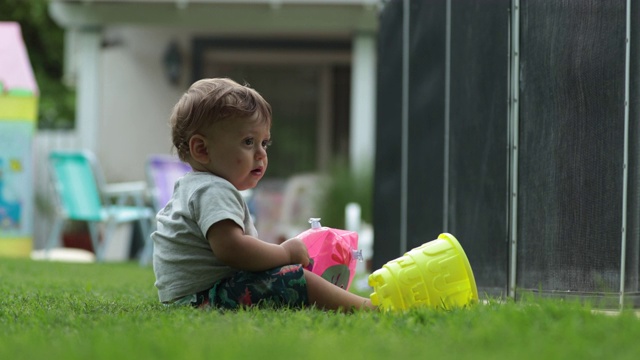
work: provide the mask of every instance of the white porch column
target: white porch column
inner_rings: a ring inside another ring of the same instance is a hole
[[[375,119],[376,97],[376,38],[374,33],[358,33],[353,37],[352,63],[350,129],[350,169],[355,173],[366,171],[372,173],[375,155]]]
[[[100,116],[100,103],[99,99],[100,79],[99,72],[100,68],[99,57],[101,38],[101,30],[96,28],[78,30],[77,37],[77,56],[76,63],[77,67],[76,108],[76,133],[81,147],[97,153],[98,143],[98,131]]]

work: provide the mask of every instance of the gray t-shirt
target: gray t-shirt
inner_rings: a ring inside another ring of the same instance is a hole
[[[157,229],[151,236],[154,243],[153,265],[156,278],[155,285],[158,289],[160,302],[167,302],[211,288],[215,282],[230,276],[237,271],[225,265],[215,256],[206,237],[207,230],[214,224],[225,219],[232,220],[242,228],[245,234],[257,237],[257,232],[253,224],[247,205],[239,191],[230,183],[224,179],[207,172],[189,172],[176,182],[171,200],[157,215]]]

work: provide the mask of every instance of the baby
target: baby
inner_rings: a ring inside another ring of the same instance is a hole
[[[177,181],[172,198],[157,216],[157,229],[152,235],[154,246],[153,264],[160,301],[164,303],[187,304],[201,308],[221,308],[232,309],[263,304],[268,306],[299,308],[313,306],[328,310],[349,311],[374,308],[370,300],[344,290],[303,268],[310,262],[306,247],[300,239],[293,238],[276,245],[259,239],[249,211],[240,191],[255,187],[265,174],[268,164],[267,148],[270,144],[272,116],[271,107],[256,90],[224,78],[201,79],[194,83],[175,105],[170,120],[173,143],[181,160],[190,164],[193,170]]]

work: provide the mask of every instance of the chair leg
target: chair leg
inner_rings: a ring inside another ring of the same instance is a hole
[[[112,219],[110,219],[103,223],[105,227],[102,240],[101,247],[101,254],[100,261],[104,261],[106,255],[105,253],[113,240],[113,236],[115,232],[117,227],[120,223],[117,222]]]
[[[61,243],[62,232],[62,228],[65,220],[58,218],[57,217],[54,221],[45,249],[46,256],[48,256],[50,250],[60,245]]]
[[[100,233],[98,228],[98,224],[95,222],[88,222],[88,226],[91,240],[96,259],[98,262],[102,261],[103,253],[102,248],[100,244]]]
[[[153,243],[150,237],[154,227],[153,224],[152,219],[142,219],[138,222],[140,222],[141,230],[143,238],[143,247],[139,254],[139,262],[141,266],[145,266],[151,263],[153,254]]]

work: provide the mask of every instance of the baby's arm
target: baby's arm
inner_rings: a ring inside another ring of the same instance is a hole
[[[207,232],[207,238],[216,257],[227,265],[237,269],[249,271],[260,271],[291,264],[297,264],[308,265],[309,259],[306,247],[300,239],[291,239],[279,245],[268,243],[251,236],[245,235],[241,227],[231,220],[223,220],[212,225]]]

